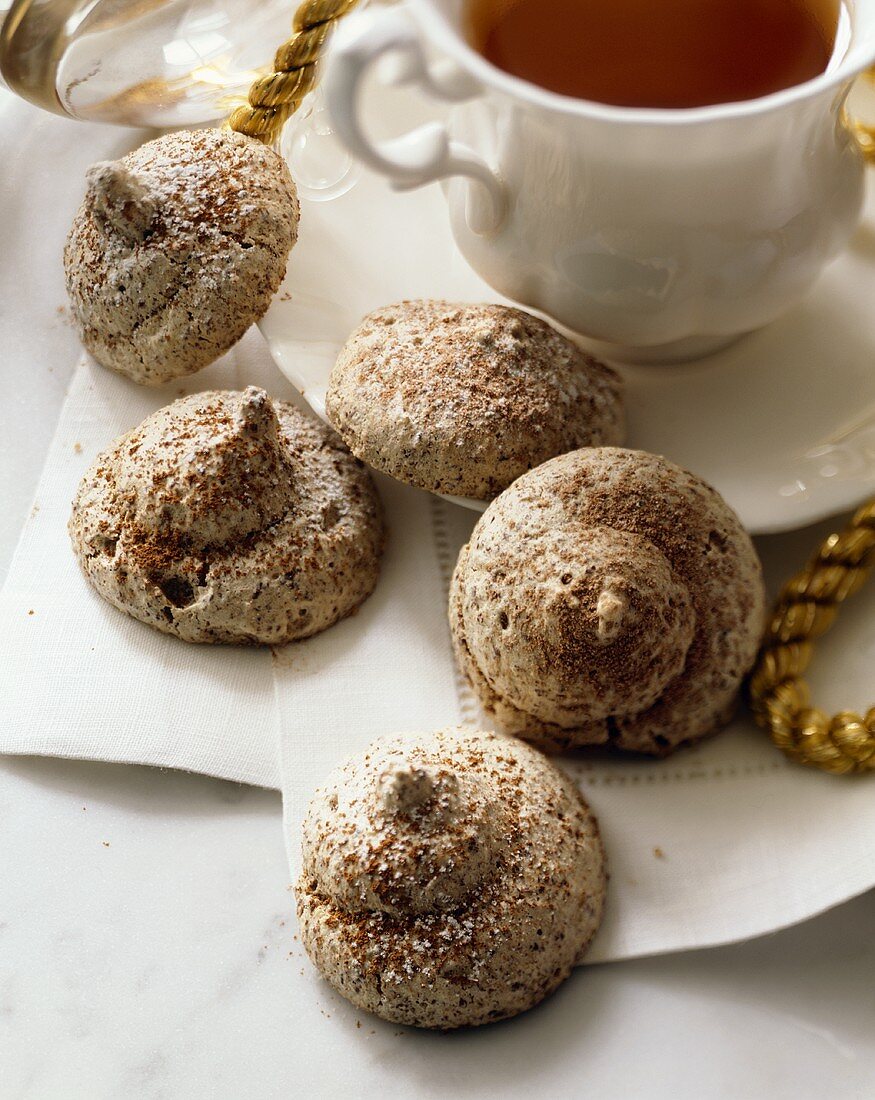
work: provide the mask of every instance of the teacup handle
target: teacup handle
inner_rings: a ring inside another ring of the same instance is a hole
[[[466,214],[471,231],[483,235],[495,232],[503,221],[507,206],[504,184],[481,156],[467,146],[451,139],[445,125],[435,122],[424,125],[396,139],[380,143],[371,140],[364,131],[360,110],[363,78],[382,56],[394,53],[400,62],[393,83],[415,84],[440,101],[462,102],[482,94],[479,85],[457,65],[442,63],[429,64],[417,32],[404,12],[395,8],[356,13],[340,24],[332,47],[323,86],[332,123],[339,138],[359,161],[388,178],[396,190],[412,189],[431,182],[455,176],[469,177],[477,186],[469,191]]]

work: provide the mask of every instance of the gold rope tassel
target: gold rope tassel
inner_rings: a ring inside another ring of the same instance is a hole
[[[875,770],[875,706],[863,717],[848,711],[830,717],[810,704],[809,689],[803,678],[813,654],[813,639],[826,632],[835,620],[838,605],[861,588],[875,564],[875,499],[860,509],[846,529],[827,538],[806,568],[786,584],[779,597],[748,690],[756,721],[770,732],[773,742],[793,761],[835,774],[861,773]]]
[[[353,9],[360,0],[304,0],[297,10],[293,21],[294,34],[276,53],[272,72],[258,79],[251,87],[248,96],[248,105],[237,108],[227,122],[231,129],[258,139],[266,144],[274,144],[278,139],[284,125],[316,83],[318,63],[323,55],[336,21]]]

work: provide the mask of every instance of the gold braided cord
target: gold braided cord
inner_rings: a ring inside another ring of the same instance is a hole
[[[858,510],[848,527],[826,539],[805,569],[787,583],[779,596],[757,664],[747,686],[756,721],[770,732],[773,742],[793,761],[835,774],[861,773],[875,770],[875,706],[864,717],[846,710],[832,717],[811,705],[809,689],[803,678],[813,655],[813,640],[827,631],[835,619],[838,605],[861,588],[875,565],[875,499]]]
[[[276,52],[272,72],[255,81],[248,92],[248,104],[235,109],[227,123],[231,129],[258,139],[267,144],[276,143],[286,121],[298,108],[305,97],[314,87],[318,78],[318,66],[336,22],[356,6],[359,0],[303,0],[296,12],[293,23],[294,35]]]

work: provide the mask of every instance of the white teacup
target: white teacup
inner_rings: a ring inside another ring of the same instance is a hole
[[[550,315],[569,328],[605,344],[605,352],[619,358],[666,360],[702,355],[774,319],[802,298],[826,263],[844,247],[858,222],[863,199],[864,163],[856,141],[844,121],[844,103],[854,77],[875,62],[875,0],[856,0],[829,69],[816,79],[757,100],[684,110],[619,108],[557,95],[497,70],[463,38],[464,0],[413,0],[404,8],[373,9],[352,15],[338,30],[325,79],[327,101],[338,135],[355,156],[405,189],[444,179],[454,237],[470,265],[501,294]],[[399,58],[398,77],[456,104],[447,126],[431,124],[388,143],[373,143],[364,131],[360,115],[361,82],[372,65],[386,53]]]

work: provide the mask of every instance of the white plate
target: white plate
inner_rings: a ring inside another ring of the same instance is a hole
[[[708,359],[673,367],[622,367],[628,386],[628,445],[664,454],[708,480],[727,498],[752,533],[764,533],[796,528],[856,505],[875,489],[875,193],[871,179],[865,220],[847,252],[831,265],[805,303],[778,322]],[[363,171],[348,192],[326,202],[316,192],[302,193],[301,237],[290,259],[286,282],[261,325],[277,364],[321,417],[329,373],[341,345],[365,312],[403,298],[438,297],[454,300],[502,300],[466,264],[454,245],[440,188],[433,186],[411,193],[394,193],[385,181]],[[408,93],[375,88],[369,101],[376,131],[401,132],[424,115]],[[292,133],[286,143],[287,153],[296,139]]]

